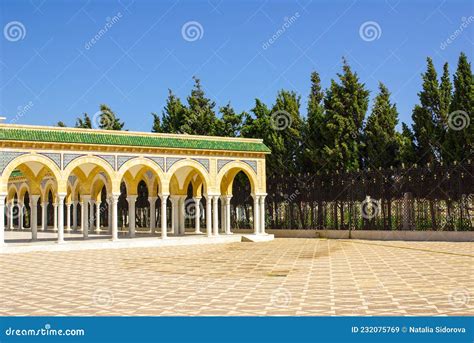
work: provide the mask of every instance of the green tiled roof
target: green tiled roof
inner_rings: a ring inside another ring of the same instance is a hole
[[[19,177],[23,176],[22,172],[19,170],[13,170],[10,176],[13,177]]]
[[[78,131],[66,131],[42,129],[16,128],[10,128],[0,127],[0,140],[12,140],[37,142],[70,143],[104,145],[129,146],[144,147],[174,148],[187,149],[201,149],[255,152],[270,153],[269,148],[260,142],[218,140],[211,137],[208,139],[198,139],[191,136],[185,136],[186,138],[169,137],[157,135],[141,135],[110,133],[101,133]]]

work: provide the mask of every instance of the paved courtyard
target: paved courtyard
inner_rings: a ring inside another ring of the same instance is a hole
[[[276,239],[269,243],[237,243],[206,245],[57,252],[38,252],[0,255],[0,315],[236,315],[474,315],[474,243],[407,242],[356,241],[316,239]]]

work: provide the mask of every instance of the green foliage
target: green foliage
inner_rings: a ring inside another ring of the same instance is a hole
[[[236,114],[230,103],[225,106],[220,108],[219,111],[222,117],[216,120],[215,127],[215,135],[219,136],[232,137],[237,137],[240,135],[242,127],[242,122],[243,118],[246,113]]]
[[[81,128],[92,129],[92,123],[90,118],[88,114],[84,112],[83,117],[84,118],[77,118],[76,120],[75,127],[77,128]]]
[[[98,124],[100,129],[107,130],[122,130],[124,125],[112,110],[106,105],[101,103],[100,107],[99,122]]]
[[[362,131],[364,118],[368,107],[369,93],[364,84],[359,82],[357,74],[353,72],[345,60],[343,62],[343,73],[338,75],[340,84],[332,79],[330,87],[326,92],[324,100],[324,105],[326,113],[322,132],[323,132],[325,145],[322,151],[323,159],[326,163],[326,169],[331,171],[340,169],[355,170],[361,166]]]
[[[205,96],[205,94],[203,90],[199,78],[193,77],[195,83],[190,95],[187,99],[188,103],[188,106],[185,112],[185,117],[183,125],[181,127],[182,133],[201,135],[213,135],[215,131],[216,120],[216,116],[214,111],[215,103]]]
[[[186,107],[184,106],[179,98],[175,96],[171,90],[169,90],[168,98],[162,115],[162,123],[161,128],[162,132],[171,133],[182,133],[182,127],[184,126],[186,117]]]
[[[56,126],[61,127],[67,127],[67,125],[62,121],[58,121]]]
[[[461,53],[458,62],[457,69],[454,75],[454,91],[452,95],[452,100],[449,107],[449,111],[446,135],[446,139],[443,145],[443,155],[445,160],[449,163],[456,161],[460,162],[472,155],[474,142],[474,81],[471,69],[471,64],[469,63],[465,54]]]
[[[308,101],[307,115],[306,122],[304,126],[303,137],[304,145],[303,170],[308,172],[317,171],[324,167],[325,163],[323,158],[322,151],[325,143],[323,134],[324,120],[324,107],[322,102],[324,98],[324,93],[322,90],[320,78],[318,73],[314,72],[311,75],[311,89]]]
[[[364,137],[365,165],[371,168],[386,168],[398,165],[400,160],[399,149],[399,140],[397,136],[395,128],[398,123],[398,113],[395,105],[390,102],[390,93],[385,85],[381,83],[379,85],[379,93],[376,97],[370,116],[368,117],[364,132]]]

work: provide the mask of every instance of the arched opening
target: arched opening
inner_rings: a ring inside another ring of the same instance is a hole
[[[35,155],[25,155],[17,158],[10,162],[3,171],[2,180],[7,180],[6,185],[8,190],[6,201],[5,213],[6,219],[6,226],[5,243],[55,239],[55,234],[44,232],[41,229],[38,235],[38,228],[43,228],[46,224],[46,217],[43,210],[43,200],[47,191],[51,191],[56,192],[58,183],[56,178],[59,174],[58,169],[51,161],[43,157]]]
[[[251,229],[253,226],[253,200],[251,192],[251,185],[248,177],[245,172],[241,171],[235,175],[232,185],[232,197],[230,201],[231,205],[231,227],[237,229]]]
[[[87,239],[109,238],[111,233],[110,220],[110,211],[107,201],[108,197],[112,194],[112,177],[115,172],[109,164],[100,158],[89,156],[85,156],[72,161],[66,168],[64,172],[69,184],[74,190],[73,195],[70,197],[71,201],[65,204],[64,213],[67,222],[71,222],[72,230],[65,230],[71,233],[65,236],[74,239],[82,238]],[[66,223],[66,228],[70,225]]]
[[[157,235],[157,233],[161,217],[161,201],[159,197],[161,186],[162,172],[154,162],[141,158],[137,158],[129,161],[123,165],[119,171],[120,179],[120,195],[118,199],[118,210],[119,216],[118,225],[120,229],[119,232],[122,237],[129,237]]]
[[[264,198],[256,192],[257,184],[257,178],[255,170],[247,164],[240,162],[231,162],[220,171],[218,178],[221,196],[220,203],[221,208],[220,215],[221,226],[223,226],[226,233],[231,233],[234,229],[247,230],[253,229],[254,233],[263,233],[265,213],[264,212]]]
[[[202,227],[206,227],[206,213],[205,208],[206,204],[206,200],[202,195],[207,193],[207,181],[205,175],[202,170],[191,165],[183,165],[171,171],[169,188],[170,192],[171,212],[171,229],[172,235],[178,236],[182,236],[186,234],[199,234],[203,233]]]

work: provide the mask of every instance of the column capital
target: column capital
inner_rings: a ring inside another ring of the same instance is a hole
[[[111,193],[109,197],[109,200],[113,202],[111,203],[117,202],[119,198],[121,195],[121,193]]]
[[[169,195],[170,194],[164,193],[163,194],[159,194],[159,196],[162,202],[163,201],[164,201],[168,199]]]
[[[158,198],[158,196],[149,196],[148,199],[150,201],[156,201]]]
[[[136,200],[138,196],[136,195],[127,195],[127,201],[136,201]]]

